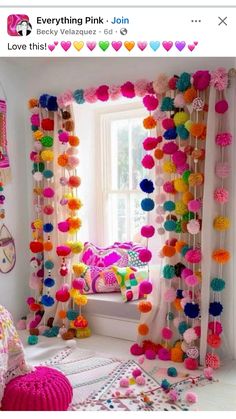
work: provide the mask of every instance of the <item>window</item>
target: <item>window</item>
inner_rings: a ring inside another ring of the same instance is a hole
[[[139,187],[140,180],[144,177],[145,172],[141,164],[141,161],[144,154],[142,143],[146,135],[142,122],[145,115],[145,111],[139,108],[135,109],[120,110],[111,109],[110,112],[100,114],[100,136],[101,158],[100,162],[101,166],[101,180],[103,208],[102,208],[104,235],[105,242],[109,244],[118,241],[137,240],[137,235],[140,231],[140,227],[146,222],[146,215],[141,209],[140,204],[143,194]]]

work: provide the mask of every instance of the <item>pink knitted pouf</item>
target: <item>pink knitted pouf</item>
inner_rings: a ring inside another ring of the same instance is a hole
[[[7,411],[66,411],[71,403],[73,391],[70,383],[66,377],[60,372],[51,368],[39,366],[35,368],[35,370],[25,375],[19,376],[11,380],[6,386],[2,402],[2,410]]]

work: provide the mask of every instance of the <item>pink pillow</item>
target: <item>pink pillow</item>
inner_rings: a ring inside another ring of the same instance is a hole
[[[106,267],[114,265],[121,266],[121,267],[128,266],[129,257],[126,250],[111,246],[107,248],[102,248],[94,245],[94,244],[87,242],[89,243],[85,243],[84,249],[80,260],[88,266]]]
[[[116,292],[120,292],[120,288],[115,274],[110,268],[106,268],[94,266],[89,266],[84,276],[84,281],[85,279],[86,285],[84,291],[86,294],[103,293]]]

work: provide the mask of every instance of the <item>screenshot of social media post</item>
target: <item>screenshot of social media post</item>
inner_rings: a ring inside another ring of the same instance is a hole
[[[232,7],[154,7],[110,7],[72,7],[68,6],[0,6],[0,410],[23,412],[82,412],[147,412],[154,414],[163,412],[236,411],[236,353],[235,222],[236,200],[235,181],[236,49],[235,45],[236,9]]]

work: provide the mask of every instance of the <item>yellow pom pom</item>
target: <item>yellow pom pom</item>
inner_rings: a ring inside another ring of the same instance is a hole
[[[178,178],[174,180],[174,187],[177,192],[179,192],[183,193],[188,191],[188,186],[184,181],[182,178]]]
[[[80,277],[85,271],[87,267],[86,266],[84,263],[80,263],[78,264],[74,264],[72,267],[73,271],[77,277]]]
[[[176,171],[176,167],[174,163],[172,161],[168,160],[163,163],[162,168],[163,172],[168,173],[175,173]]]
[[[34,132],[33,135],[33,136],[36,141],[40,141],[43,137],[44,135],[42,131],[38,130]]]
[[[176,126],[180,125],[184,125],[189,119],[189,115],[186,112],[182,111],[181,112],[177,112],[174,116],[174,119],[173,117]]]
[[[53,151],[51,150],[43,150],[41,153],[41,159],[44,161],[49,161],[47,162],[53,161],[54,155]]]
[[[43,225],[43,223],[41,219],[38,219],[34,220],[33,224],[36,229],[42,229]]]
[[[86,295],[79,294],[78,297],[77,296],[74,300],[77,305],[79,305],[83,306],[87,304],[88,300]]]
[[[216,216],[218,217],[215,217],[213,225],[216,230],[221,231],[227,230],[230,226],[230,221],[228,217],[220,216]]]
[[[76,338],[86,338],[91,336],[91,331],[89,327],[85,327],[87,328],[79,329],[79,327],[76,331]]]
[[[178,215],[183,215],[187,213],[188,212],[188,208],[187,207],[183,202],[184,201],[180,201],[176,202],[176,204],[175,213]]]
[[[67,244],[71,249],[72,253],[77,254],[81,253],[83,249],[83,243],[78,241],[79,242],[76,242],[68,241]]]
[[[129,380],[129,384],[132,385],[136,384],[136,381],[134,377],[131,377]]]
[[[194,195],[190,192],[188,191],[184,193],[182,197],[182,199],[184,203],[185,204],[187,205],[189,201],[193,200],[194,199]]]
[[[70,295],[73,299],[78,298],[79,294],[80,295],[79,291],[73,288],[69,291],[70,293]]]
[[[187,130],[190,131],[191,127],[193,123],[191,120],[187,120],[189,121],[186,121],[184,125]]]

